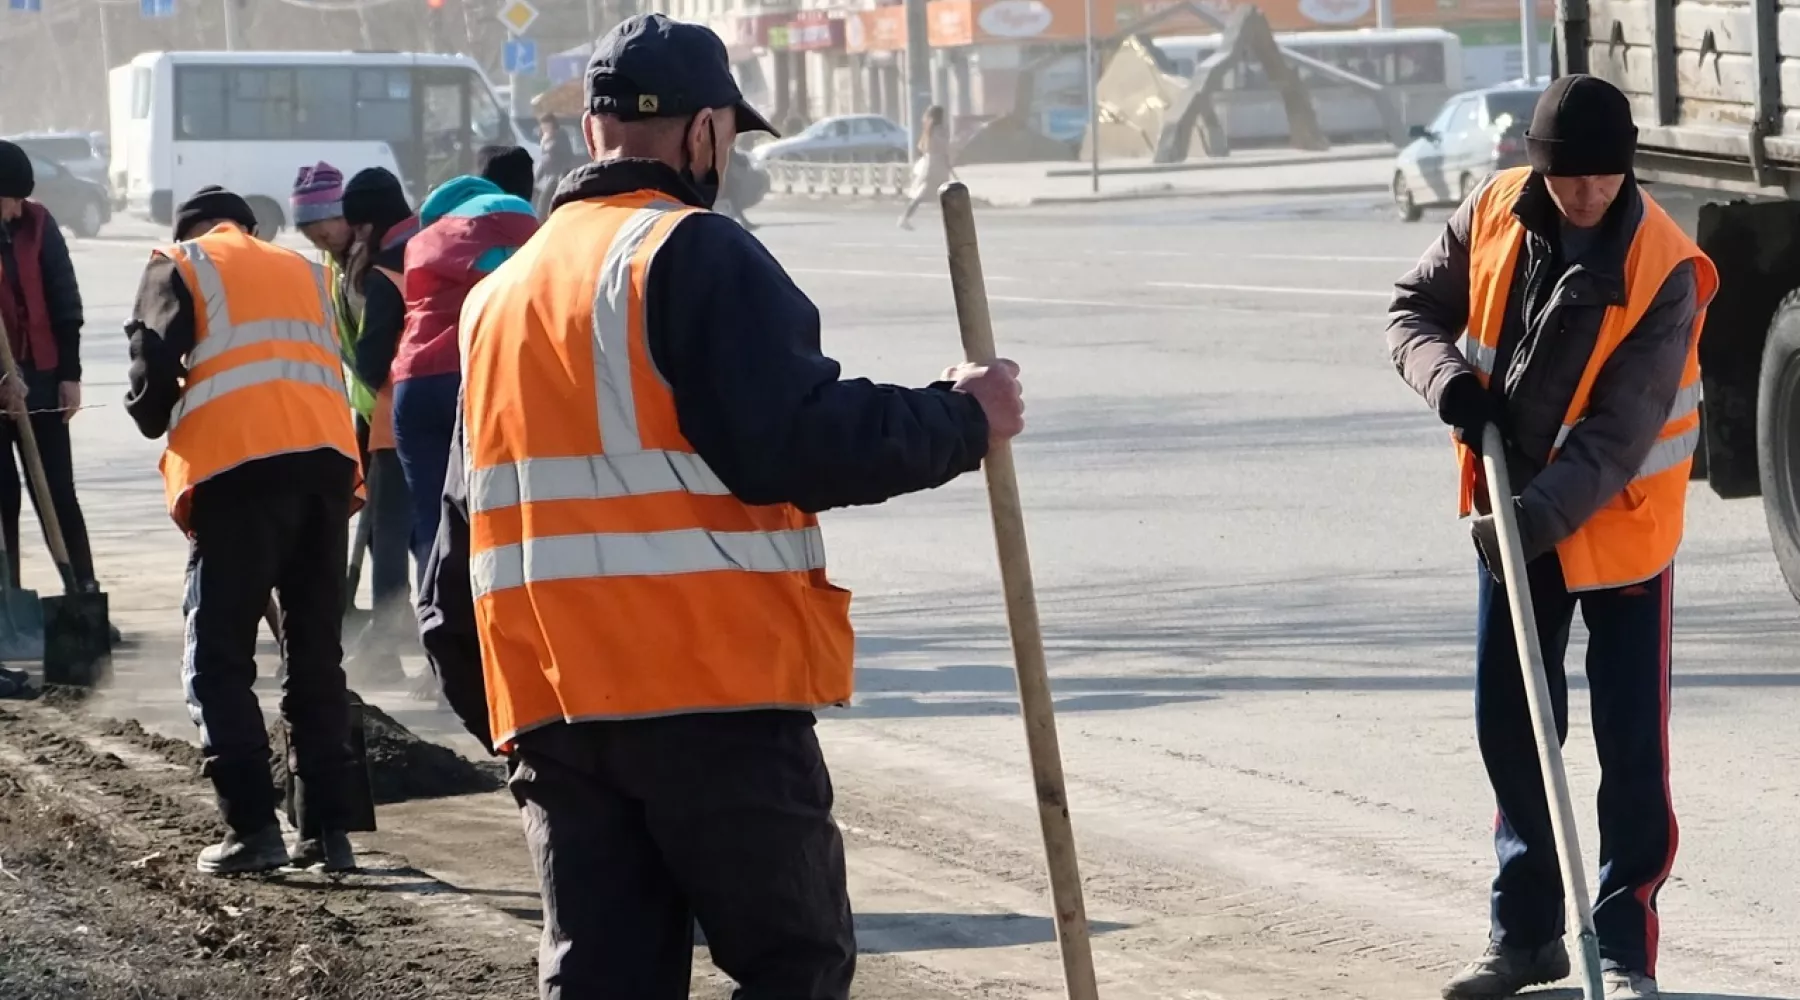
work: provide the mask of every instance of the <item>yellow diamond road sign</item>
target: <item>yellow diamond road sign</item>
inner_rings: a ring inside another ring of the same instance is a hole
[[[499,18],[513,34],[524,34],[539,15],[537,9],[525,0],[509,0],[498,13]]]

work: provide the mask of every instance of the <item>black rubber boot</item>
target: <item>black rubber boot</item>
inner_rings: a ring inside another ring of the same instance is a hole
[[[234,832],[228,832],[221,843],[205,848],[198,857],[197,870],[203,874],[226,875],[267,872],[286,866],[290,860],[279,826],[272,824],[252,834],[241,838]]]
[[[305,869],[318,868],[327,873],[340,873],[354,871],[358,868],[354,850],[347,833],[340,831],[328,831],[318,838],[304,838],[297,841],[293,854],[292,865],[297,868]]]

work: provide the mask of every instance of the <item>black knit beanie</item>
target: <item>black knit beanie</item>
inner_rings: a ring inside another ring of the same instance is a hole
[[[255,213],[241,196],[214,185],[209,185],[198,190],[175,210],[173,231],[174,239],[178,241],[205,234],[189,232],[199,223],[211,220],[225,220],[238,223],[254,234],[257,224]]]
[[[34,171],[29,157],[22,148],[11,142],[0,141],[0,197],[22,199],[30,197],[35,187]]]
[[[532,200],[535,180],[533,159],[528,151],[518,146],[489,145],[481,148],[477,155],[477,165],[479,174],[506,192],[528,201]]]
[[[344,186],[342,203],[344,219],[350,226],[373,225],[377,233],[384,233],[394,225],[410,217],[412,212],[399,179],[385,168],[373,167],[358,172]]]
[[[1612,84],[1591,75],[1567,75],[1552,81],[1537,103],[1525,138],[1528,160],[1534,171],[1544,176],[1580,176],[1628,174],[1631,170],[1638,136],[1627,97]]]

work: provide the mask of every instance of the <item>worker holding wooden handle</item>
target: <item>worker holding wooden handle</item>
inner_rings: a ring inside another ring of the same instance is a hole
[[[511,784],[541,884],[544,932],[539,962],[545,1000],[687,997],[696,919],[720,969],[739,983],[739,996],[847,1000],[857,959],[843,848],[813,711],[851,698],[853,645],[849,594],[830,584],[817,512],[932,489],[972,470],[1024,425],[1015,365],[956,365],[940,383],[914,389],[845,377],[820,348],[820,312],[757,239],[713,206],[738,132],[770,131],[734,83],[725,44],[708,28],[649,13],[624,20],[596,45],[584,78],[589,164],[566,177],[538,235],[472,290],[462,309],[463,387],[439,527],[421,598],[422,639],[452,707],[476,736],[511,757]],[[555,496],[560,517],[520,516],[533,496]]]
[[[1669,686],[1673,568],[1699,426],[1699,332],[1719,279],[1712,263],[1631,176],[1636,133],[1626,95],[1599,78],[1569,75],[1544,91],[1525,137],[1530,166],[1501,172],[1479,187],[1455,213],[1437,242],[1397,285],[1387,340],[1398,370],[1456,432],[1464,513],[1482,514],[1473,523],[1481,562],[1476,650],[1478,740],[1500,811],[1495,836],[1499,867],[1491,893],[1491,947],[1444,987],[1447,1000],[1490,1000],[1569,975],[1562,885],[1547,798],[1477,453],[1487,426],[1502,428],[1522,551],[1559,735],[1567,732],[1567,694],[1562,660],[1577,607],[1589,631],[1587,667],[1604,791],[1599,804],[1601,877],[1593,913],[1607,998],[1657,997],[1658,894],[1673,864],[1678,834],[1669,792]]]

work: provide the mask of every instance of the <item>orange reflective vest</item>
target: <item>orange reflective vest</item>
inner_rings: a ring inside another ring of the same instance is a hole
[[[1693,261],[1699,300],[1680,388],[1655,445],[1626,487],[1556,547],[1567,588],[1577,591],[1627,586],[1655,577],[1672,563],[1682,535],[1688,480],[1699,435],[1700,372],[1697,348],[1706,308],[1719,287],[1716,266],[1648,195],[1643,197],[1643,214],[1626,256],[1626,301],[1606,308],[1598,336],[1555,441],[1558,448],[1585,415],[1592,386],[1610,356],[1636,326],[1671,272],[1684,261]],[[1527,167],[1499,173],[1475,204],[1469,239],[1470,312],[1465,354],[1485,386],[1494,367],[1512,282],[1526,232],[1513,209],[1532,173]],[[1480,464],[1467,448],[1456,446],[1461,466],[1461,509],[1464,516],[1471,512]]]
[[[192,488],[218,474],[256,459],[329,448],[356,462],[358,451],[341,371],[338,345],[323,271],[299,255],[257,239],[234,227],[224,225],[202,236],[155,251],[175,262],[196,307],[194,342],[185,359],[186,372],[182,394],[171,415],[161,466],[170,516],[186,531]]]
[[[754,506],[735,498],[680,432],[672,391],[654,365],[645,335],[645,292],[649,278],[659,248],[680,219],[696,211],[651,190],[564,205],[514,257],[472,290],[460,313],[465,475],[470,518],[471,583],[495,744],[502,749],[521,732],[556,721],[612,720],[765,708],[810,709],[847,702],[853,689],[849,594],[826,580],[824,550],[816,518],[789,504]]]

